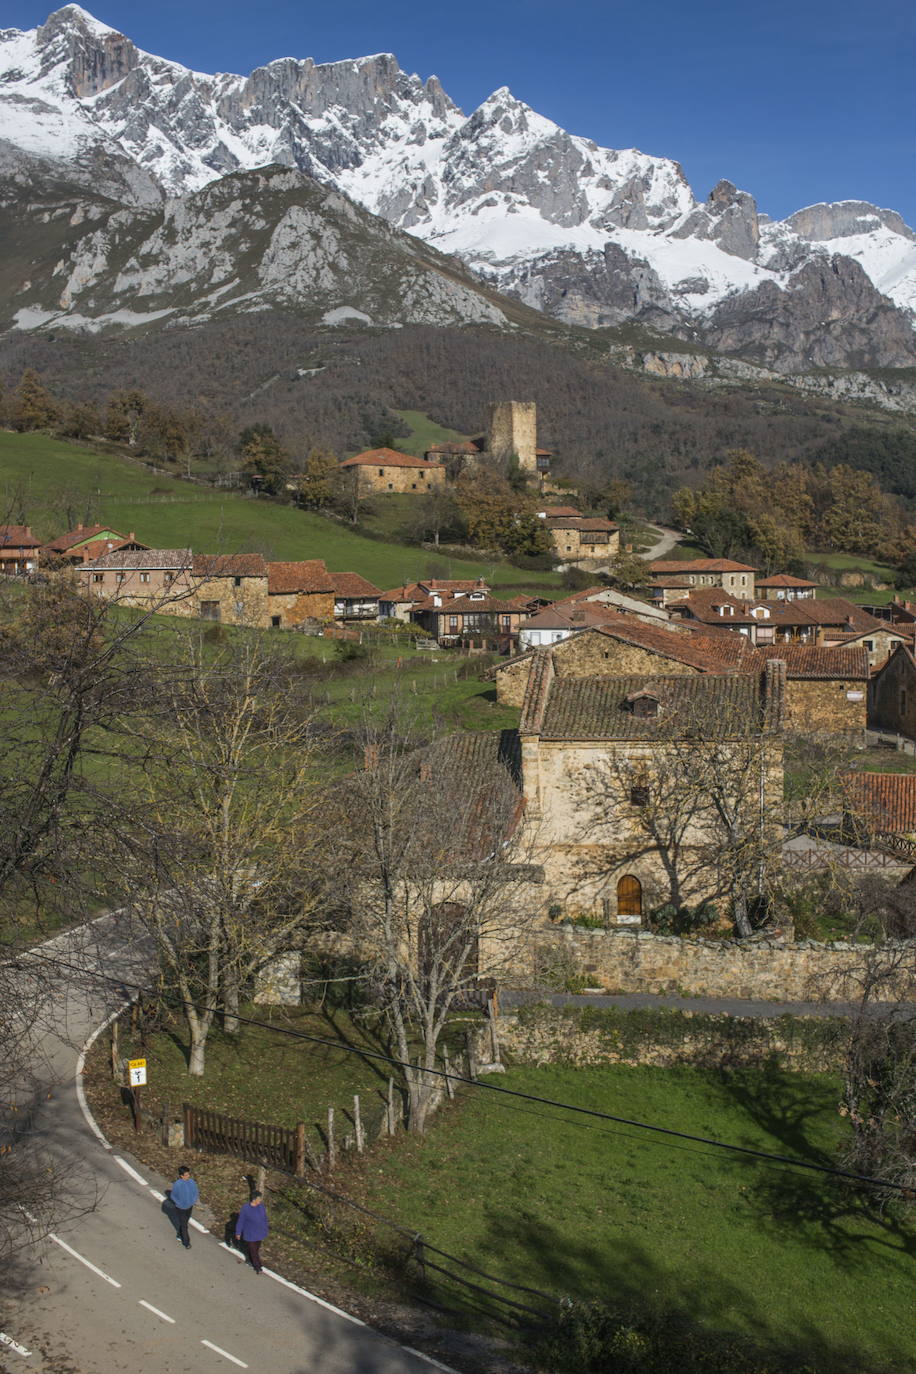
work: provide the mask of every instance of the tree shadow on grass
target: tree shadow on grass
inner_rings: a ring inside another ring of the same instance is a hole
[[[817,1249],[828,1249],[844,1267],[862,1258],[862,1252],[876,1247],[901,1260],[916,1258],[916,1230],[896,1205],[883,1205],[877,1193],[866,1185],[779,1165],[758,1167],[746,1196],[767,1228],[792,1234],[794,1240]],[[827,1111],[836,1111],[836,1093],[829,1086],[771,1064],[723,1073],[717,1084],[727,1102],[739,1105],[755,1125],[780,1144],[782,1154],[828,1168],[842,1167],[834,1153],[811,1138]],[[753,1148],[759,1147],[759,1134],[735,1141]]]
[[[582,1244],[581,1238],[507,1211],[490,1217],[485,1245],[491,1269],[511,1276],[519,1253],[524,1253],[532,1285],[561,1299],[556,1325],[533,1339],[551,1371],[633,1372],[684,1374],[884,1374],[907,1368],[912,1352],[895,1346],[896,1336],[889,1332],[890,1363],[883,1363],[855,1349],[842,1336],[830,1337],[807,1321],[786,1337],[760,1308],[754,1289],[753,1267],[749,1263],[746,1275],[730,1276],[701,1261],[694,1261],[689,1272],[666,1270],[636,1241],[620,1239],[610,1250]]]
[[[337,1016],[333,1008],[324,1007],[321,1012],[322,1018],[339,1041],[356,1052],[358,1060],[380,1081],[386,1083],[390,1076],[398,1077],[399,1073],[396,1067],[365,1053],[367,1048],[385,1055],[391,1054],[391,1046],[388,1037],[382,1033],[381,1029],[374,1029],[367,1024],[361,1027],[360,1039],[354,1036],[350,1027]]]

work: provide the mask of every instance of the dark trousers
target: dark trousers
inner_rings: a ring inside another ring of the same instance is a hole
[[[260,1272],[262,1267],[261,1263],[260,1254],[261,1240],[246,1240],[243,1242],[246,1251],[248,1260],[256,1272]]]
[[[191,1207],[183,1208],[175,1206],[175,1210],[178,1220],[178,1235],[185,1247],[190,1247],[190,1242],[188,1224],[193,1208]]]

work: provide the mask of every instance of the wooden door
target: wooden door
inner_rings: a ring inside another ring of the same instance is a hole
[[[619,880],[617,886],[617,915],[642,916],[642,890],[640,881],[634,876],[626,875]]]

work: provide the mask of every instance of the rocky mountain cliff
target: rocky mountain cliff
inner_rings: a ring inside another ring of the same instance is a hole
[[[633,320],[786,372],[820,367],[911,366],[916,362],[916,234],[894,213],[858,201],[809,207],[776,224],[759,214],[752,196],[722,180],[703,203],[697,200],[677,163],[631,150],[610,150],[560,129],[501,88],[466,118],[436,81],[405,74],[388,54],[326,64],[282,58],[245,76],[200,74],[147,53],[73,4],[32,32],[0,31],[0,188],[7,205],[21,200],[26,187],[50,193],[69,187],[93,193],[83,215],[101,214],[99,197],[131,217],[95,234],[60,239],[65,259],[45,273],[36,297],[21,285],[14,315],[20,326],[43,322],[60,277],[69,283],[58,299],[54,324],[83,319],[89,290],[107,307],[93,316],[167,311],[169,272],[177,270],[182,312],[197,289],[204,310],[217,290],[223,309],[263,306],[265,265],[251,278],[253,194],[244,189],[244,175],[275,163],[339,193],[445,254],[455,255],[494,288],[563,321],[597,328]],[[317,251],[315,220],[306,228],[284,211],[269,233],[281,235],[284,267],[271,286],[323,312],[350,304],[314,290],[333,270],[332,255]],[[493,319],[505,313],[455,268],[461,288],[432,287],[425,317]],[[217,285],[174,260],[176,225],[184,259],[206,259],[214,244],[201,210],[226,176],[232,179],[219,203],[223,273]],[[124,253],[142,251],[159,267],[127,268]],[[248,219],[236,234],[223,219],[235,204]],[[363,313],[376,319],[362,275]],[[311,216],[322,213],[311,191],[304,191]],[[343,199],[321,202],[339,216]],[[226,256],[241,252],[237,271]]]

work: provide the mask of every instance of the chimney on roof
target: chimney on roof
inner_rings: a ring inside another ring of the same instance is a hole
[[[77,527],[76,528],[77,532],[81,532],[84,528],[84,526],[82,523],[78,523]]]
[[[136,537],[134,532],[130,530],[128,537],[128,542],[135,542]]]
[[[475,582],[475,586],[482,588],[486,586],[485,578],[478,577]]]
[[[782,728],[784,721],[787,664],[783,659],[767,659],[764,669],[762,711],[764,729],[771,731]]]

